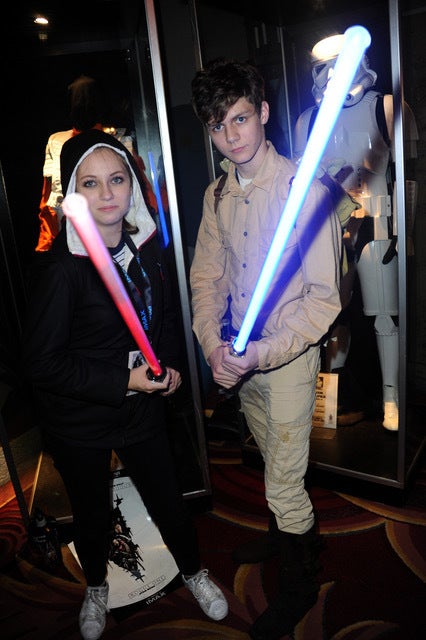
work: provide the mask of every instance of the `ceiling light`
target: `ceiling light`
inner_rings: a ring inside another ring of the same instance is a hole
[[[49,20],[46,17],[42,16],[37,16],[36,18],[35,16],[34,22],[39,25],[47,25],[49,24]]]

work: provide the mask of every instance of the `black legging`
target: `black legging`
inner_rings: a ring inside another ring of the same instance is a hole
[[[69,446],[63,443],[49,441],[49,451],[65,485],[72,506],[74,529],[74,543],[88,585],[97,586],[104,581],[106,574],[111,516],[110,464],[112,450]],[[165,431],[161,431],[149,440],[115,450],[138,491],[150,516],[157,526],[181,573],[191,576],[200,569],[200,559],[196,531],[178,486],[169,441]]]

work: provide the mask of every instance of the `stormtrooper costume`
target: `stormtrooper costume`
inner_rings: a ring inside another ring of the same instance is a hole
[[[338,182],[359,206],[352,212],[350,224],[344,234],[354,248],[360,224],[366,216],[373,218],[373,237],[363,248],[359,259],[355,261],[362,291],[364,315],[375,316],[375,328],[383,386],[383,427],[396,432],[399,423],[398,406],[398,298],[396,236],[396,217],[393,204],[393,182],[391,176],[391,167],[393,159],[393,99],[391,95],[383,95],[373,89],[378,75],[369,67],[368,58],[364,55],[324,152],[321,168]],[[316,104],[302,113],[296,124],[294,136],[295,160],[302,156],[318,107],[322,100],[345,36],[339,34],[319,41],[312,50],[312,74],[314,82],[312,91]],[[406,158],[415,158],[418,135],[413,115],[408,106],[404,105],[405,135],[407,139]],[[407,234],[410,238],[415,209],[416,182],[406,181],[406,201]],[[329,366],[330,370],[341,368],[349,352],[350,339],[334,345],[334,353]]]

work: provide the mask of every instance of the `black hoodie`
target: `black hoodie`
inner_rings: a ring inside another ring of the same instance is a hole
[[[70,444],[110,448],[141,441],[162,425],[163,397],[157,394],[126,395],[129,376],[128,362],[129,352],[137,349],[137,345],[79,239],[71,223],[67,220],[50,251],[37,254],[31,267],[28,286],[29,302],[26,326],[23,337],[24,369],[33,385],[37,400],[40,426],[46,436],[54,436]],[[125,219],[138,226],[138,231],[133,238],[138,249],[141,263],[151,282],[153,311],[151,340],[154,352],[161,363],[179,370],[175,317],[169,279],[162,265],[155,225],[145,205],[133,159],[121,143],[102,131],[92,130],[77,135],[65,143],[61,155],[64,193],[72,193],[76,167],[94,146],[111,146],[126,158],[134,173],[132,207]],[[126,266],[131,278],[138,284],[140,269],[131,251],[126,246]]]

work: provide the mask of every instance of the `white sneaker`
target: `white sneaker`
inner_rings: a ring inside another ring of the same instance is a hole
[[[228,613],[228,605],[224,595],[221,590],[208,576],[208,569],[203,569],[194,575],[188,578],[183,577],[184,584],[191,592],[197,600],[203,612],[213,620],[222,620]]]
[[[85,598],[79,616],[80,631],[84,640],[98,640],[101,636],[105,627],[106,621],[106,614],[109,610],[107,606],[109,586],[106,581],[105,584],[98,587],[86,587]]]

